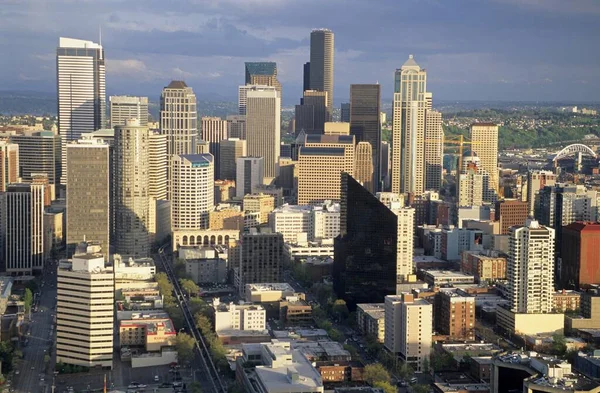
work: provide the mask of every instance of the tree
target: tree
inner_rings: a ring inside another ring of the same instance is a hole
[[[204,315],[200,313],[194,315],[195,324],[198,329],[202,335],[204,337],[208,340],[212,340],[215,335],[212,323],[209,318]]]
[[[344,344],[343,347],[345,350],[349,352],[353,360],[357,360],[358,356],[358,353],[357,349],[353,346],[348,344]]]
[[[180,279],[179,282],[181,287],[183,291],[187,292],[188,296],[192,297],[190,296],[193,294],[197,295],[199,293],[200,289],[196,283],[189,279]]]
[[[155,274],[155,281],[157,282],[160,292],[163,296],[166,302],[173,300],[173,292],[174,288],[166,274],[162,272]]]
[[[172,321],[176,330],[179,330],[184,327],[185,322],[183,312],[179,306],[175,304],[169,303],[164,306],[164,309],[167,313]]]
[[[381,388],[386,393],[397,393],[397,391],[396,387],[391,384],[390,382],[384,381],[377,381],[373,386],[377,388]]]
[[[193,382],[188,385],[188,389],[190,393],[202,393],[202,385],[198,382]]]
[[[176,346],[178,357],[178,361],[185,364],[190,363],[194,358],[194,352],[195,340],[189,335],[185,333],[178,333],[176,339]]]
[[[23,298],[24,304],[24,308],[26,313],[29,313],[31,309],[33,301],[33,296],[32,291],[28,288],[26,288],[25,291]]]
[[[333,313],[339,321],[341,321],[347,318],[349,314],[349,311],[345,301],[342,299],[338,299],[333,302],[332,311]]]
[[[192,315],[200,313],[208,317],[212,317],[214,313],[214,309],[203,299],[199,297],[193,297],[188,302],[188,307]]]
[[[435,371],[441,371],[451,369],[453,368],[454,361],[453,356],[447,353],[441,354],[436,352],[432,352],[430,359],[430,367]]]
[[[564,335],[556,334],[553,337],[552,348],[551,350],[554,355],[562,356],[566,353],[567,349],[566,342]]]
[[[366,382],[373,386],[378,382],[390,382],[390,376],[387,370],[383,366],[382,364],[378,363],[366,365],[364,369],[363,377]]]
[[[45,353],[44,358],[43,360],[46,365],[50,360],[50,357],[47,353],[46,355]]]
[[[424,373],[428,374],[430,371],[430,366],[429,359],[427,358],[425,358],[422,363],[423,371]]]
[[[177,259],[175,262],[174,267],[174,272],[176,277],[180,279],[190,279],[191,277],[187,272],[186,268],[186,264],[185,260],[181,259]]]
[[[411,389],[413,393],[428,393],[429,391],[429,387],[426,385],[422,384],[418,384],[413,386],[412,385]]]

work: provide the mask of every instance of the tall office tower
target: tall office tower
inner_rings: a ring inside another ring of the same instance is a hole
[[[381,172],[382,186],[384,191],[390,190],[390,180],[391,158],[391,151],[390,144],[385,141],[381,141]]]
[[[262,85],[275,87],[279,94],[280,99],[281,98],[282,88],[281,84],[277,78],[277,66],[275,62],[245,62],[245,81],[246,85]]]
[[[600,254],[600,223],[596,222],[575,222],[562,228],[561,272],[560,277],[561,288],[566,289],[581,289],[588,286],[600,284],[600,262],[598,258]]]
[[[156,131],[150,131],[148,137],[148,196],[157,200],[167,200],[167,167],[168,163],[167,154],[167,136]]]
[[[373,175],[372,186],[372,190],[376,191],[380,191],[380,153],[381,135],[380,112],[380,84],[354,84],[350,86],[350,133],[355,136],[357,142],[367,142],[371,144],[372,150]]]
[[[62,166],[61,168],[62,152],[61,137],[50,131],[43,131],[25,135],[13,135],[9,138],[11,142],[18,145],[18,158],[20,170],[20,175],[23,181],[31,181],[32,177],[32,173],[46,173],[50,184],[60,184]],[[0,142],[0,151],[2,151],[2,142]]]
[[[181,155],[194,154],[196,149],[196,143],[198,132],[196,97],[192,89],[186,85],[184,81],[172,81],[169,85],[162,90],[160,108],[160,125],[161,133],[167,135],[167,153],[169,160],[172,155]]]
[[[101,45],[90,41],[60,37],[57,53],[58,131],[63,139],[63,143],[79,139],[82,133],[94,131],[105,127],[106,123],[105,65],[104,51]]]
[[[41,185],[44,191],[43,200],[43,206],[46,207],[50,206],[53,199],[53,189],[50,184],[48,179],[48,175],[45,173],[33,173],[30,184]]]
[[[106,268],[102,254],[80,254],[73,257],[70,267],[61,265],[57,273],[56,349],[56,362],[93,368],[93,367],[112,368],[113,363],[114,309],[114,274],[112,269]]]
[[[495,205],[495,220],[500,222],[500,234],[504,235],[509,234],[511,226],[521,226],[526,222],[528,215],[528,207],[527,203],[522,201],[505,199],[501,201],[497,201]]]
[[[394,355],[406,362],[416,371],[423,371],[423,362],[428,361],[432,345],[433,306],[424,299],[415,299],[411,293],[403,293],[398,295],[386,296],[384,303],[385,325],[384,346]]]
[[[425,169],[424,173],[425,177],[425,190],[429,190],[438,191],[442,188],[444,135],[442,124],[442,113],[428,109],[426,110],[424,155]]]
[[[276,169],[277,161],[280,155],[280,122],[281,100],[277,92],[274,87],[256,87],[247,91],[246,128],[247,132],[247,150],[249,155],[264,158],[264,182],[268,183],[276,177]]]
[[[43,241],[44,235],[43,221],[44,211],[44,185],[35,184],[14,183],[7,186],[6,192],[0,192],[0,270],[10,275],[31,275],[34,270],[42,270],[44,259],[44,245]]]
[[[420,196],[425,190],[424,165],[425,112],[427,107],[426,94],[426,83],[427,75],[426,70],[421,68],[415,61],[411,54],[408,60],[395,73],[395,84],[393,104],[392,159],[392,169],[391,190],[395,193],[411,193]]]
[[[115,126],[115,141],[113,159],[114,168],[113,173],[114,204],[115,218],[115,252],[124,256],[130,256],[134,258],[143,258],[148,257],[150,252],[149,231],[149,216],[150,212],[149,201],[149,131],[147,127],[141,126],[137,119],[128,119],[124,126]]]
[[[527,175],[527,201],[529,205],[529,214],[534,215],[535,210],[536,202],[539,203],[539,191],[543,189],[547,186],[554,186],[556,183],[556,176],[553,172],[549,171],[539,170],[541,171],[529,171]]]
[[[238,138],[246,141],[246,119],[245,115],[228,115],[226,119],[227,123],[227,134],[229,138]]]
[[[354,171],[356,180],[360,182],[368,191],[372,193],[374,192],[373,185],[373,175],[374,169],[372,148],[370,142],[359,142],[356,146]]]
[[[515,226],[510,229],[509,240],[509,250],[507,264],[507,275],[508,281],[507,288],[511,311],[515,313],[525,313],[532,314],[551,313],[553,309],[554,277],[554,246],[555,234],[553,229],[542,226],[536,221],[529,218],[524,226]]]
[[[262,85],[240,85],[238,88],[238,116],[245,116],[247,109],[247,95],[248,91],[258,89],[266,87]]]
[[[126,120],[133,119],[138,119],[141,126],[146,128],[148,124],[148,97],[124,96],[109,96],[110,108],[110,126],[113,127],[126,124]]]
[[[355,136],[335,135],[306,135],[305,146],[300,148],[298,163],[298,205],[322,203],[327,200],[340,200],[340,174],[344,172],[354,175],[355,155]]]
[[[220,142],[223,140],[228,138],[227,131],[227,121],[222,119],[219,117],[201,117],[201,139],[209,144],[209,152],[213,155],[215,164],[215,179],[222,179],[220,171]]]
[[[342,173],[342,189],[340,227],[340,236],[334,240],[334,254],[333,279],[334,289],[338,297],[343,299],[352,307],[358,303],[381,303],[385,296],[397,293],[397,284],[408,280],[413,273],[413,230],[414,208],[403,208],[394,198],[385,204],[363,187],[350,175]]]
[[[470,152],[465,152],[463,155],[462,173],[459,175],[457,183],[457,207],[482,206],[483,204],[483,188],[484,184],[482,171],[480,167],[480,163],[479,158]]]
[[[18,182],[19,176],[19,169],[20,165],[19,160],[20,153],[19,152],[19,145],[13,143],[9,143],[5,141],[0,141],[0,192],[6,191],[8,184]]]
[[[341,113],[340,117],[340,121],[349,123],[350,121],[350,116],[351,104],[349,103],[342,103],[341,105],[341,109],[340,113]]]
[[[471,134],[471,147],[475,154],[480,158],[482,169],[488,173],[489,177],[489,181],[484,190],[484,200],[488,202],[495,202],[498,198],[499,182],[498,159],[498,125],[493,123],[476,123],[471,125],[470,136]]]
[[[302,130],[307,134],[322,134],[324,131],[325,122],[327,122],[327,92],[312,90],[308,90],[303,92],[303,98],[300,105],[296,105],[296,111],[295,115],[296,121],[296,135]]]
[[[209,213],[214,207],[214,157],[208,153],[199,155],[175,155],[172,160],[171,175],[173,190],[171,202],[171,222],[173,230],[185,230],[206,229],[209,225]]]
[[[331,121],[331,117],[333,112],[333,97],[334,75],[334,35],[332,31],[327,29],[316,29],[311,32],[310,41],[310,89],[327,92],[327,116],[326,121]]]
[[[264,161],[263,157],[241,157],[236,160],[236,173],[235,192],[237,198],[242,198],[247,194],[251,194],[254,187],[263,183],[264,173]]]
[[[303,66],[303,91],[310,90],[310,62],[306,62]]]
[[[236,178],[236,167],[238,159],[247,155],[246,141],[236,138],[230,138],[221,141],[219,149],[220,151],[220,179],[235,180]]]
[[[98,243],[102,249],[103,253],[107,259],[109,254],[110,218],[110,174],[111,170],[109,145],[98,139],[87,139],[71,142],[66,145],[67,157],[67,219],[66,217],[68,255],[70,256],[75,246],[83,241]]]
[[[279,233],[274,233],[268,228],[251,228],[249,232],[243,233],[238,244],[241,249],[239,265],[234,271],[240,294],[244,294],[246,284],[257,283],[266,283],[281,282],[283,275],[283,235]]]

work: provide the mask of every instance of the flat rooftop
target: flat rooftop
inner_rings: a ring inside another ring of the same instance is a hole
[[[261,283],[247,284],[245,287],[251,291],[258,291],[262,292],[267,291],[278,291],[295,292],[294,288],[289,284],[284,282],[282,283]]]

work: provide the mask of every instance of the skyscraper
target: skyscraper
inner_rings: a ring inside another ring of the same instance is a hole
[[[167,174],[168,170],[167,147],[167,136],[155,131],[150,131],[148,138],[148,193],[149,197],[159,200],[167,200]]]
[[[18,145],[18,158],[21,178],[25,181],[32,181],[32,173],[46,173],[50,184],[60,184],[62,165],[61,167],[62,151],[61,137],[50,131],[41,131],[25,135],[11,135],[10,141]],[[0,141],[0,151],[4,149]],[[0,156],[4,153],[0,152]]]
[[[371,182],[371,190],[378,191],[380,188],[380,153],[381,135],[380,112],[380,84],[354,84],[350,86],[350,133],[355,136],[357,142],[368,142],[371,146],[372,152],[373,178]]]
[[[6,192],[0,192],[0,272],[18,275],[32,275],[33,270],[42,270],[44,259],[44,245],[43,241],[44,235],[43,221],[44,211],[44,186],[40,184],[13,183],[7,186]]]
[[[303,66],[303,91],[310,90],[310,62],[306,62]]]
[[[391,190],[395,193],[411,193],[417,195],[423,194],[425,187],[424,164],[425,114],[427,104],[426,97],[426,71],[420,67],[411,55],[401,68],[396,70],[393,106],[392,169]]]
[[[67,246],[70,251],[69,256],[77,244],[86,241],[99,244],[105,257],[109,256],[110,216],[110,158],[109,145],[98,139],[86,139],[72,142],[66,145],[67,154],[67,217],[66,221],[67,229]]]
[[[209,152],[214,156],[215,168],[215,179],[222,179],[222,176],[220,172],[220,142],[223,140],[228,138],[227,131],[228,130],[227,121],[222,119],[219,117],[207,117],[205,116],[201,118],[201,139],[205,142],[209,143]]]
[[[457,188],[457,203],[458,207],[482,206],[483,202],[483,176],[481,172],[479,158],[470,152],[465,152],[463,156],[462,173],[458,175]]]
[[[134,258],[148,257],[150,252],[149,231],[149,143],[149,132],[147,127],[140,126],[140,122],[136,119],[128,119],[125,125],[115,127],[115,141],[113,159],[113,178],[115,221],[115,252],[124,256],[130,256]]]
[[[296,105],[295,109],[296,131],[296,136],[302,129],[307,134],[323,134],[324,130],[324,125],[327,120],[327,92],[312,90],[306,90],[303,94],[303,98],[300,105]]]
[[[547,186],[554,186],[556,183],[556,176],[553,172],[549,171],[529,171],[527,175],[527,201],[529,205],[529,214],[534,216],[536,201],[539,202],[539,191],[543,189]]]
[[[562,228],[562,239],[560,284],[563,289],[581,289],[587,286],[600,284],[600,262],[598,258],[600,254],[600,223],[596,222],[574,222]]]
[[[102,46],[91,41],[60,37],[57,52],[58,132],[62,137],[64,143],[79,139],[82,133],[97,130],[105,127],[106,111],[105,78],[105,60]]]
[[[281,282],[283,271],[283,235],[280,233],[275,233],[271,232],[270,228],[251,228],[249,232],[243,234],[238,245],[241,249],[239,266],[233,270],[237,276],[238,290],[242,295],[245,290],[246,284],[254,283]]]
[[[226,119],[227,123],[227,136],[230,138],[238,138],[242,140],[246,140],[246,115],[228,115]]]
[[[133,119],[139,119],[140,126],[145,127],[148,125],[148,97],[122,96],[109,96],[110,108],[110,126],[113,127],[126,124],[126,120]]]
[[[237,159],[241,157],[245,157],[247,154],[246,141],[236,138],[231,138],[220,141],[220,179],[235,180],[236,178],[236,169]]]
[[[508,281],[507,288],[511,311],[515,313],[540,314],[545,313],[551,313],[553,309],[554,275],[554,230],[540,225],[537,221],[529,219],[525,226],[515,226],[510,229],[509,240],[509,250],[507,264],[507,277]]]
[[[382,141],[381,146],[381,175],[383,191],[388,191],[390,188],[390,180],[391,158],[391,150],[390,145],[387,141]]]
[[[276,177],[276,169],[277,161],[280,155],[280,122],[281,100],[277,92],[274,87],[255,87],[247,91],[246,129],[247,137],[247,150],[249,155],[264,158],[264,170],[265,182],[268,183]]]
[[[350,103],[343,103],[341,104],[340,117],[340,121],[349,123],[350,121]]]
[[[488,173],[489,177],[489,183],[485,185],[484,194],[484,200],[488,202],[495,202],[498,196],[499,184],[498,161],[498,125],[493,123],[476,123],[471,125],[471,148],[481,160],[482,169]]]
[[[373,175],[374,169],[372,148],[370,143],[364,141],[358,143],[356,146],[354,171],[356,180],[360,182],[368,191],[372,193],[374,192],[373,185]]]
[[[275,87],[279,93],[280,99],[281,97],[282,87],[277,78],[277,66],[275,62],[245,62],[245,81],[246,85],[262,85]]]
[[[188,87],[184,81],[172,81],[168,86],[164,88],[161,94],[160,119],[160,128],[162,133],[166,135],[168,140],[167,149],[167,154],[169,158],[173,155],[182,155],[195,153],[198,132],[196,98],[192,88]]]
[[[326,121],[331,121],[331,117],[333,112],[333,97],[334,75],[334,35],[332,31],[327,29],[316,29],[311,32],[310,41],[310,70],[309,74],[310,90],[327,91],[327,117]]]
[[[20,154],[19,147],[16,143],[8,143],[5,141],[0,141],[0,192],[6,191],[8,184],[17,182],[19,177],[19,166],[20,168],[19,158]]]
[[[264,161],[263,157],[239,157],[236,162],[236,180],[235,185],[236,197],[243,198],[246,194],[250,194],[255,186],[262,184],[264,176]]]
[[[439,191],[442,187],[443,161],[443,151],[444,135],[442,125],[442,113],[427,108],[426,113],[425,129],[424,160],[425,166],[424,170],[425,182],[425,190]]]
[[[206,229],[209,225],[209,213],[214,207],[214,157],[209,154],[201,154],[197,155],[174,155],[170,169],[173,188],[171,203],[171,222],[173,230],[192,229]]]

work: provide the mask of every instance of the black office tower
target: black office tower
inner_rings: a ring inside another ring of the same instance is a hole
[[[396,265],[397,243],[397,216],[351,176],[346,173],[342,173],[341,190],[341,208],[340,235],[334,240],[334,255],[333,278],[334,290],[337,296],[345,300],[350,308],[355,309],[357,303],[383,303],[385,295],[396,294],[396,283],[397,269]]]
[[[350,86],[350,134],[356,136],[356,143],[364,141],[368,142],[372,145],[373,163],[373,186],[375,193],[381,189],[380,185],[381,177],[381,136],[380,113],[380,85],[376,84],[354,84]]]

